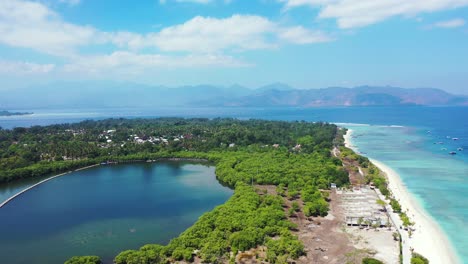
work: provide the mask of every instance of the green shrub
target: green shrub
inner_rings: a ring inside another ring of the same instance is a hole
[[[429,260],[423,256],[417,253],[413,253],[412,256],[411,260],[411,264],[429,264]]]
[[[74,256],[65,262],[65,264],[100,264],[102,263],[101,259],[97,256]]]
[[[372,258],[368,257],[366,258],[365,258],[362,260],[362,264],[384,264],[383,262],[377,259]]]

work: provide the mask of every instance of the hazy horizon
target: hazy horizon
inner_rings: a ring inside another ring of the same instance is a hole
[[[66,84],[79,84],[96,85],[96,89],[104,85],[125,85],[129,86],[133,85],[138,86],[143,86],[155,88],[160,88],[175,89],[185,87],[195,87],[208,86],[223,89],[234,89],[240,87],[248,89],[253,91],[267,88],[271,86],[284,86],[291,89],[298,90],[316,90],[334,88],[356,89],[361,87],[390,88],[415,89],[438,89],[454,95],[460,95],[464,96],[468,95],[468,90],[463,90],[459,92],[451,92],[450,89],[446,89],[438,87],[411,87],[387,85],[379,85],[363,84],[352,86],[344,86],[346,85],[336,86],[312,87],[296,86],[283,82],[272,82],[261,84],[257,86],[238,83],[234,82],[230,84],[202,83],[190,83],[178,85],[171,85],[146,83],[142,82],[132,81],[97,80],[96,80],[59,80],[50,82],[31,84],[14,87],[6,86],[0,87],[0,91],[8,92],[9,91],[19,89],[25,89],[37,87],[60,88],[59,85]],[[111,87],[106,89],[112,89]]]

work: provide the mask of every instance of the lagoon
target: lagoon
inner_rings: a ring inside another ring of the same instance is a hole
[[[124,164],[94,167],[86,170],[73,172],[64,176],[53,179],[22,194],[0,209],[0,249],[3,263],[62,263],[72,255],[100,255],[105,263],[111,263],[114,256],[124,249],[136,249],[147,243],[166,243],[189,227],[204,213],[225,202],[232,194],[232,190],[221,185],[216,179],[213,166],[206,164],[197,164],[185,162],[165,161],[166,162]],[[0,193],[11,192],[11,186],[0,187]]]

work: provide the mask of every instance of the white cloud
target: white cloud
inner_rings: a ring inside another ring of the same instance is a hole
[[[21,75],[42,74],[49,73],[55,69],[55,64],[39,64],[30,62],[12,61],[8,61],[0,60],[0,74],[17,75]]]
[[[284,40],[291,43],[298,44],[307,44],[323,42],[328,42],[334,40],[329,36],[319,31],[311,31],[301,26],[297,26],[295,27],[291,27],[280,30],[279,37]]]
[[[119,71],[134,74],[136,75],[148,71],[152,71],[163,68],[180,68],[203,67],[212,67],[216,66],[231,67],[243,67],[250,66],[249,64],[238,60],[230,56],[209,54],[191,55],[184,55],[180,56],[156,54],[140,54],[127,51],[116,51],[109,55],[87,56],[83,56],[64,66],[63,71],[71,73],[100,74],[112,71]]]
[[[156,33],[150,34],[146,37],[148,44],[153,45],[164,51],[212,52],[230,49],[240,49],[245,50],[273,48],[276,44],[269,40],[267,35],[273,33],[276,29],[276,25],[267,19],[259,16],[241,15],[234,15],[230,17],[222,19],[198,16],[182,24],[165,28]]]
[[[466,22],[464,21],[466,20],[459,18],[455,18],[457,19],[453,19],[445,21],[441,21],[434,24],[434,27],[445,28],[454,28],[464,26]]]
[[[228,51],[235,51],[265,49],[270,49],[278,47],[281,43],[302,44],[308,44],[328,41],[332,40],[325,33],[317,31],[312,31],[300,26],[286,27],[260,16],[250,15],[234,15],[227,18],[215,18],[198,16],[182,24],[177,25],[164,28],[157,32],[151,33],[144,36],[127,32],[121,32],[108,36],[112,42],[120,47],[124,47],[128,46],[131,49],[137,49],[145,47],[153,47],[165,52],[182,51],[187,52],[202,53]]]
[[[16,47],[30,48],[45,53],[65,57],[77,56],[80,47],[98,44],[112,44],[121,49],[126,48],[134,51],[142,48],[149,47],[165,52],[177,51],[205,53],[232,50],[244,50],[267,49],[279,46],[278,40],[295,44],[306,44],[326,41],[326,36],[322,33],[318,34],[301,27],[284,27],[262,16],[250,15],[235,15],[225,18],[195,17],[182,24],[167,27],[155,32],[149,33],[144,35],[131,32],[103,32],[90,26],[80,26],[63,21],[59,15],[40,3],[15,0],[1,0],[0,5],[0,43]]]
[[[55,12],[45,5],[39,2],[16,0],[0,0],[0,44],[16,47],[32,49],[36,51],[66,59],[65,71],[79,71],[84,69],[89,72],[100,72],[104,69],[118,68],[133,71],[163,67],[203,67],[207,66],[240,67],[248,64],[225,54],[233,53],[238,55],[240,51],[277,48],[285,44],[294,44],[298,45],[329,41],[332,39],[322,32],[309,30],[301,26],[284,26],[261,16],[251,15],[234,15],[224,18],[218,18],[197,16],[181,24],[166,27],[156,31],[145,34],[121,31],[115,32],[107,32],[99,30],[91,26],[78,25],[66,22]],[[20,69],[24,72],[30,71],[39,73],[52,71],[55,66],[51,65],[38,65],[30,63],[4,64],[3,68]],[[110,55],[85,56],[79,51],[84,47],[92,47],[96,45],[105,45],[111,50]],[[142,54],[143,49],[147,54]]]
[[[361,27],[377,23],[396,16],[415,16],[422,13],[428,13],[458,8],[468,6],[468,0],[377,0],[289,0],[278,0],[284,2],[286,7],[295,7],[305,5],[316,7],[320,9],[318,18],[329,18],[336,19],[339,27],[344,29]]]
[[[279,0],[277,1],[285,3],[285,8],[288,9],[306,5],[309,6],[316,7],[314,6],[319,6],[332,3],[335,2],[339,1],[337,0]]]
[[[0,3],[0,43],[17,47],[30,48],[48,54],[64,56],[70,56],[74,54],[76,47],[90,44],[96,41],[97,30],[88,26],[80,26],[64,22],[57,14],[45,6],[37,2],[30,2],[14,0],[2,0]]]

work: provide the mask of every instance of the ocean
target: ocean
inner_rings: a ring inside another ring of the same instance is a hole
[[[120,118],[173,116],[186,117],[234,117],[244,119],[255,118],[259,119],[321,121],[336,123],[354,130],[353,144],[366,156],[381,161],[399,173],[403,182],[409,191],[425,210],[432,216],[449,238],[463,263],[468,263],[468,230],[465,226],[468,222],[468,107],[347,107],[325,108],[187,108],[123,109],[52,110],[38,109],[12,109],[36,113],[30,116],[0,117],[0,127],[11,128],[18,126],[43,125],[70,122],[76,122],[87,119],[101,119],[111,117]],[[453,151],[456,155],[449,155]]]

